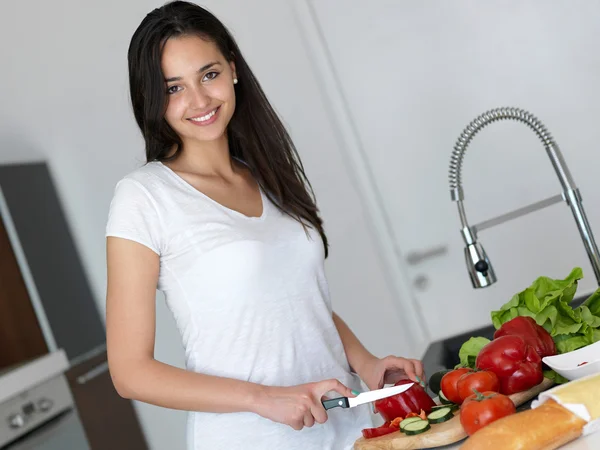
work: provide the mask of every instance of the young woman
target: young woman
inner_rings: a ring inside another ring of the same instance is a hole
[[[371,426],[369,406],[325,412],[320,401],[325,394],[356,396],[361,378],[371,390],[405,377],[424,377],[421,362],[392,356],[380,359],[370,354],[332,309],[323,266],[328,244],[311,188],[290,138],[230,34],[219,20],[198,5],[176,1],[148,13],[132,37],[128,55],[131,96],[135,117],[145,140],[147,164],[124,177],[115,188],[107,225],[108,292],[107,297],[107,334],[110,371],[117,390],[122,396],[169,408],[190,411],[187,430],[188,449],[350,449],[363,428]],[[154,360],[155,290],[162,289],[181,333],[186,359],[185,371]]]

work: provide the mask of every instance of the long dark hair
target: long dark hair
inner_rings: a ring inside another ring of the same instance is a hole
[[[145,141],[147,162],[172,160],[178,156],[182,149],[182,140],[164,119],[168,100],[161,64],[162,49],[169,38],[187,35],[195,35],[215,43],[224,57],[229,62],[234,61],[239,82],[235,87],[236,107],[227,129],[228,142],[231,156],[242,160],[249,168],[265,193],[281,211],[297,220],[304,226],[309,225],[319,232],[323,241],[326,258],[328,254],[328,242],[319,213],[312,187],[305,174],[304,169],[296,149],[287,131],[275,112],[229,31],[213,14],[197,5],[183,1],[172,1],[149,13],[143,20],[132,37],[128,52],[129,81],[133,111]],[[168,157],[175,147],[175,153]]]

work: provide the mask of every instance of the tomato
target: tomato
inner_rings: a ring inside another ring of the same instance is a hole
[[[457,391],[462,403],[467,397],[468,397],[474,394],[474,389],[480,392],[489,391],[498,392],[500,387],[499,379],[495,373],[490,371],[475,371],[473,372],[467,372],[460,377],[457,382]]]
[[[385,435],[394,432],[399,432],[399,426],[391,426],[390,422],[387,422],[380,426],[381,427],[363,429],[362,434],[365,439],[369,439]]]
[[[460,377],[465,374],[469,372],[473,372],[473,370],[469,368],[459,368],[448,373],[443,376],[440,383],[441,389],[444,395],[449,400],[454,403],[459,404],[463,401],[461,399],[457,389],[457,383]]]
[[[516,412],[515,406],[510,398],[502,394],[495,392],[487,391],[483,393],[478,393],[466,398],[460,408],[460,420],[466,434],[471,435],[483,427],[501,418],[512,414]]]
[[[377,410],[386,421],[391,421],[398,417],[405,417],[412,412],[419,414],[422,409],[428,414],[435,405],[434,401],[418,383],[414,383],[409,389],[402,393],[375,401],[375,406]],[[408,383],[412,383],[412,380],[404,379],[397,382],[395,386]]]

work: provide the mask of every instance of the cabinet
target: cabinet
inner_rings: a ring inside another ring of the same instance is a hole
[[[47,353],[48,349],[39,325],[14,253],[4,224],[0,219],[0,316],[2,324],[0,330],[0,370],[18,363],[38,357]]]
[[[107,355],[103,350],[101,353],[71,368],[66,374],[79,414],[82,423],[92,450],[115,449],[144,450],[148,448],[134,410],[130,401],[119,396],[114,387],[108,370]]]
[[[91,450],[121,449],[143,450],[148,448],[131,401],[121,398],[114,388],[108,371],[104,327],[73,240],[47,165],[42,163],[0,165],[0,370],[24,362],[60,348],[66,352],[71,366],[66,374]]]

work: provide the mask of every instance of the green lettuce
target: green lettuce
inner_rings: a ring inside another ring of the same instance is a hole
[[[490,340],[484,337],[472,337],[462,345],[459,351],[460,362],[455,368],[463,367],[467,367],[475,369],[476,358],[480,351]]]
[[[530,316],[552,336],[556,344],[558,353],[563,353],[575,350],[600,340],[600,288],[595,292],[579,307],[573,308],[570,304],[574,297],[578,286],[578,280],[583,278],[582,268],[576,267],[571,272],[564,280],[540,277],[534,281],[532,285],[514,296],[498,310],[491,313],[492,323],[497,330],[502,324],[518,316]]]

